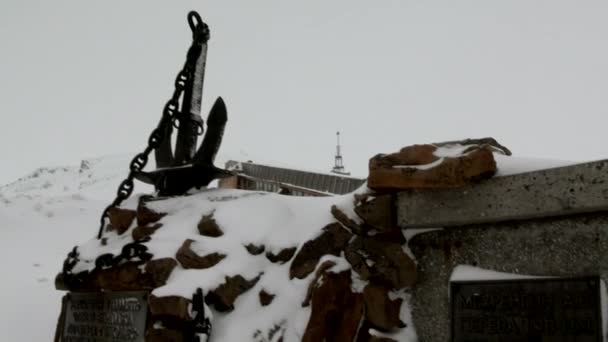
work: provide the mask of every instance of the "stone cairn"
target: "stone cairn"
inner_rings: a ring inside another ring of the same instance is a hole
[[[311,308],[311,314],[302,338],[306,342],[328,341],[387,342],[396,340],[381,335],[397,333],[406,327],[400,316],[406,302],[391,294],[411,289],[417,280],[416,262],[410,257],[402,230],[396,226],[395,195],[396,191],[456,187],[490,177],[496,173],[496,164],[491,153],[499,150],[506,155],[511,153],[492,139],[478,139],[450,143],[409,146],[394,154],[376,156],[370,159],[369,193],[354,195],[356,217],[348,215],[335,204],[330,210],[335,221],[322,228],[321,234],[297,247],[286,248],[276,253],[266,252],[265,257],[273,263],[289,264],[289,279],[303,279],[314,273],[306,294],[299,305]],[[184,269],[204,269],[221,266],[220,261],[227,256],[218,252],[200,256],[190,248],[194,240],[186,239],[173,257],[155,259],[151,256],[142,260],[132,260],[110,267],[100,267],[74,276],[78,281],[68,283],[61,273],[56,280],[57,288],[75,291],[151,291],[166,284],[172,271],[179,266]],[[151,294],[148,298],[150,321],[163,324],[147,327],[146,341],[190,341],[195,332],[191,298],[177,296],[157,297]],[[121,235],[130,231],[134,241],[148,241],[163,225],[159,221],[165,214],[152,211],[142,200],[136,210],[111,208],[106,231]],[[219,312],[231,312],[234,308],[236,299],[242,294],[252,289],[260,278],[247,279],[240,275],[226,277],[225,282],[213,289],[205,289],[205,303]],[[437,148],[453,144],[470,145],[460,156],[446,157],[438,165],[431,168],[401,167],[431,164],[440,158],[433,153]],[[197,227],[200,234],[209,237],[218,237],[224,234],[212,214],[202,217]],[[331,270],[337,264],[331,260],[320,261],[325,255],[342,256],[350,265],[349,269],[338,271]],[[276,295],[262,290],[258,293],[260,306],[270,306]],[[272,331],[261,333],[273,341],[283,341],[280,326]],[[245,246],[250,255],[260,255],[265,252],[265,246],[250,244]],[[253,336],[251,341],[267,341]],[[360,284],[354,284],[353,279],[360,280]],[[369,331],[381,332],[377,336]]]
[[[362,195],[356,197],[356,212],[362,220],[357,223],[336,206],[332,206],[331,211],[336,221],[324,227],[317,238],[305,242],[296,254],[296,247],[286,248],[276,253],[266,252],[265,257],[273,263],[290,263],[289,278],[303,279],[314,272],[307,294],[298,305],[311,306],[311,315],[302,341],[320,341],[324,338],[333,341],[391,341],[390,339],[373,337],[367,332],[370,328],[386,332],[392,332],[405,326],[400,317],[402,299],[391,300],[389,295],[391,291],[410,288],[416,281],[416,265],[403,248],[405,241],[399,229],[395,228],[391,195]],[[70,291],[100,291],[104,290],[123,291],[151,291],[166,284],[171,273],[178,265],[185,269],[203,269],[221,266],[220,262],[226,255],[215,253],[200,256],[189,247],[194,240],[186,239],[173,257],[157,259],[129,261],[109,268],[96,268],[92,271],[78,276],[77,285],[70,286]],[[146,341],[187,341],[193,334],[193,318],[190,309],[191,299],[178,296],[158,297],[150,295],[148,300],[150,319],[154,322],[162,322],[162,329],[150,327],[146,333]],[[150,238],[163,226],[158,222],[164,215],[152,211],[141,204],[136,210],[113,208],[106,229],[123,235],[135,221],[136,227],[130,231],[133,239],[140,242]],[[254,287],[259,278],[249,279],[236,275],[225,279],[224,283],[206,292],[205,303],[221,313],[233,311],[237,297]],[[217,237],[223,235],[221,227],[217,224],[212,215],[202,216],[197,229],[202,236]],[[319,262],[324,255],[344,256],[353,268],[337,273],[330,271],[336,264],[332,261]],[[367,282],[362,291],[356,292],[353,288],[351,272],[356,272],[358,278]],[[260,307],[269,305],[276,296],[263,290],[259,294]],[[265,252],[265,246],[249,244],[245,247],[251,255],[259,255]],[[57,280],[58,288],[66,289],[60,274]]]

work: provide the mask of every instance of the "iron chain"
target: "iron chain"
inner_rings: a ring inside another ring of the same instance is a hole
[[[165,138],[165,133],[169,127],[173,123],[173,119],[178,110],[181,96],[192,77],[196,62],[202,50],[202,43],[206,42],[209,38],[209,30],[207,25],[203,23],[199,15],[195,12],[191,12],[188,16],[188,23],[193,32],[193,41],[187,53],[186,61],[181,71],[178,72],[174,84],[175,88],[171,98],[164,107],[161,119],[157,127],[153,130],[148,139],[148,145],[145,150],[134,157],[129,166],[129,173],[126,179],[119,185],[115,199],[103,212],[100,219],[100,226],[97,239],[101,239],[106,220],[110,209],[118,206],[131,195],[134,188],[134,178],[136,173],[141,171],[146,166],[149,155],[154,149],[158,148]]]

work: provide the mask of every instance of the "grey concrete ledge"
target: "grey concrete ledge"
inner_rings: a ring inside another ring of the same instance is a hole
[[[527,219],[561,216],[582,213],[608,211],[608,160],[598,161],[489,179],[480,183],[458,189],[417,191],[407,191],[399,193],[397,203],[397,223],[401,228],[418,227],[444,227]]]

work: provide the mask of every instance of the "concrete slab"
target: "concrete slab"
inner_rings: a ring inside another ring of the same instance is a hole
[[[397,202],[397,223],[401,228],[415,227],[419,228],[459,226],[471,224],[530,219],[602,211],[608,211],[608,160],[593,162],[502,177],[493,178],[483,182],[462,188],[454,189],[418,192],[414,191],[399,192]]]

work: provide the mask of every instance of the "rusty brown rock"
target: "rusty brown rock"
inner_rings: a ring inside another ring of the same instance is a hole
[[[224,234],[213,217],[213,212],[212,214],[203,216],[197,226],[199,233],[202,235],[210,237],[218,237]]]
[[[177,330],[161,328],[162,329],[149,328],[146,335],[145,342],[180,342],[188,340],[188,335],[186,331],[182,330]]]
[[[145,272],[150,275],[154,283],[155,287],[159,287],[165,285],[168,278],[173,270],[177,265],[177,261],[172,258],[162,258],[160,259],[152,260],[146,263]]]
[[[345,247],[350,239],[352,234],[342,227],[340,223],[332,223],[323,228],[322,234],[316,238],[305,243],[295,257],[290,266],[290,279],[296,278],[303,279],[314,270],[320,259],[324,255],[330,254],[338,256]]]
[[[260,279],[261,275],[258,275],[255,279],[247,280],[240,275],[229,277],[225,277],[225,282],[212,291],[209,291],[205,297],[205,302],[209,305],[213,305],[216,310],[222,312],[232,311],[234,308],[234,303],[236,298],[253,287]]]
[[[402,328],[406,326],[400,319],[400,310],[402,302],[401,298],[393,301],[388,297],[388,293],[391,289],[387,287],[369,283],[364,289],[363,294],[365,306],[365,319],[375,328],[381,331],[389,331],[396,328]]]
[[[265,289],[262,289],[259,293],[259,297],[260,303],[262,306],[266,306],[272,303],[272,302],[276,295],[268,293]]]
[[[357,215],[367,224],[381,231],[393,230],[396,226],[396,213],[395,196],[388,194],[373,196],[368,196],[357,203],[354,210]]]
[[[437,148],[432,145],[414,145],[394,154],[384,155],[376,155],[370,160],[369,167],[368,187],[378,192],[392,192],[402,190],[449,188],[460,187],[484,179],[491,178],[496,172],[496,163],[493,156],[492,149],[489,145],[473,145],[468,154],[455,158],[447,157],[439,164],[431,168],[402,167],[405,165],[413,166],[428,164],[439,159],[435,155],[429,156],[429,151]]]
[[[364,234],[366,229],[350,218],[340,209],[336,205],[332,205],[331,209],[331,213],[334,218],[339,222],[349,229],[355,234],[360,235]]]
[[[415,145],[403,147],[398,154],[391,155],[390,160],[399,163],[396,165],[423,165],[431,163],[439,159],[434,153],[437,148],[434,144],[417,144]]]
[[[251,244],[246,245],[245,247],[249,253],[253,255],[257,255],[262,254],[265,250],[265,246],[263,245],[256,245],[249,243]]]
[[[151,290],[156,287],[151,274],[145,273],[141,268],[142,262],[127,262],[109,268],[101,269],[97,268],[90,272],[83,272],[76,275],[78,282],[70,282],[66,284],[70,291],[99,291],[103,290],[122,291],[132,291]]]
[[[131,210],[114,207],[111,207],[108,211],[109,224],[106,227],[106,231],[115,231],[119,235],[120,235],[127,231],[131,225],[136,215],[135,211]]]
[[[200,256],[194,252],[191,248],[191,246],[194,241],[195,240],[187,239],[178,250],[176,254],[176,258],[179,262],[182,267],[186,269],[204,269],[209,268],[214,266],[226,257],[226,254],[221,254],[216,252],[208,254],[204,256]]]
[[[168,318],[172,320],[191,321],[192,319],[189,313],[189,308],[190,300],[180,296],[175,296],[157,297],[151,294],[148,298],[149,309],[152,316],[158,318]]]
[[[416,280],[417,274],[415,262],[405,253],[400,244],[384,240],[380,240],[368,237],[357,237],[347,245],[345,252],[345,256],[347,260],[363,280],[373,280],[379,283],[388,285],[395,289],[414,286]]]
[[[142,196],[140,199],[137,210],[137,222],[139,226],[145,226],[151,223],[154,223],[158,221],[167,214],[163,213],[159,213],[154,211],[146,206],[146,197]]]
[[[352,267],[353,270],[358,274],[360,278],[364,280],[368,280],[371,276],[374,271],[372,267],[373,261],[369,260],[367,254],[363,251],[361,251],[361,245],[360,240],[357,240],[357,243],[352,242],[346,247],[345,252],[345,257],[346,259]]]
[[[302,338],[302,342],[334,341],[337,342],[352,342],[357,335],[363,315],[364,307],[362,295],[358,293],[353,293],[351,289],[351,279],[350,270],[339,273],[323,273],[321,284],[313,290],[312,301],[312,305],[310,318]]]
[[[295,253],[297,247],[293,247],[289,248],[286,248],[281,250],[276,254],[269,252],[266,253],[266,258],[270,261],[274,263],[284,264],[285,263],[291,259]]]
[[[310,300],[312,299],[312,295],[314,290],[317,286],[319,280],[323,274],[327,272],[331,268],[337,264],[334,261],[328,260],[319,265],[317,270],[313,279],[309,285],[305,298],[302,304],[302,307],[306,307],[310,305]]]
[[[157,223],[151,226],[137,226],[132,232],[132,236],[135,241],[139,241],[144,239],[150,236],[157,230],[162,227],[162,223]]]

